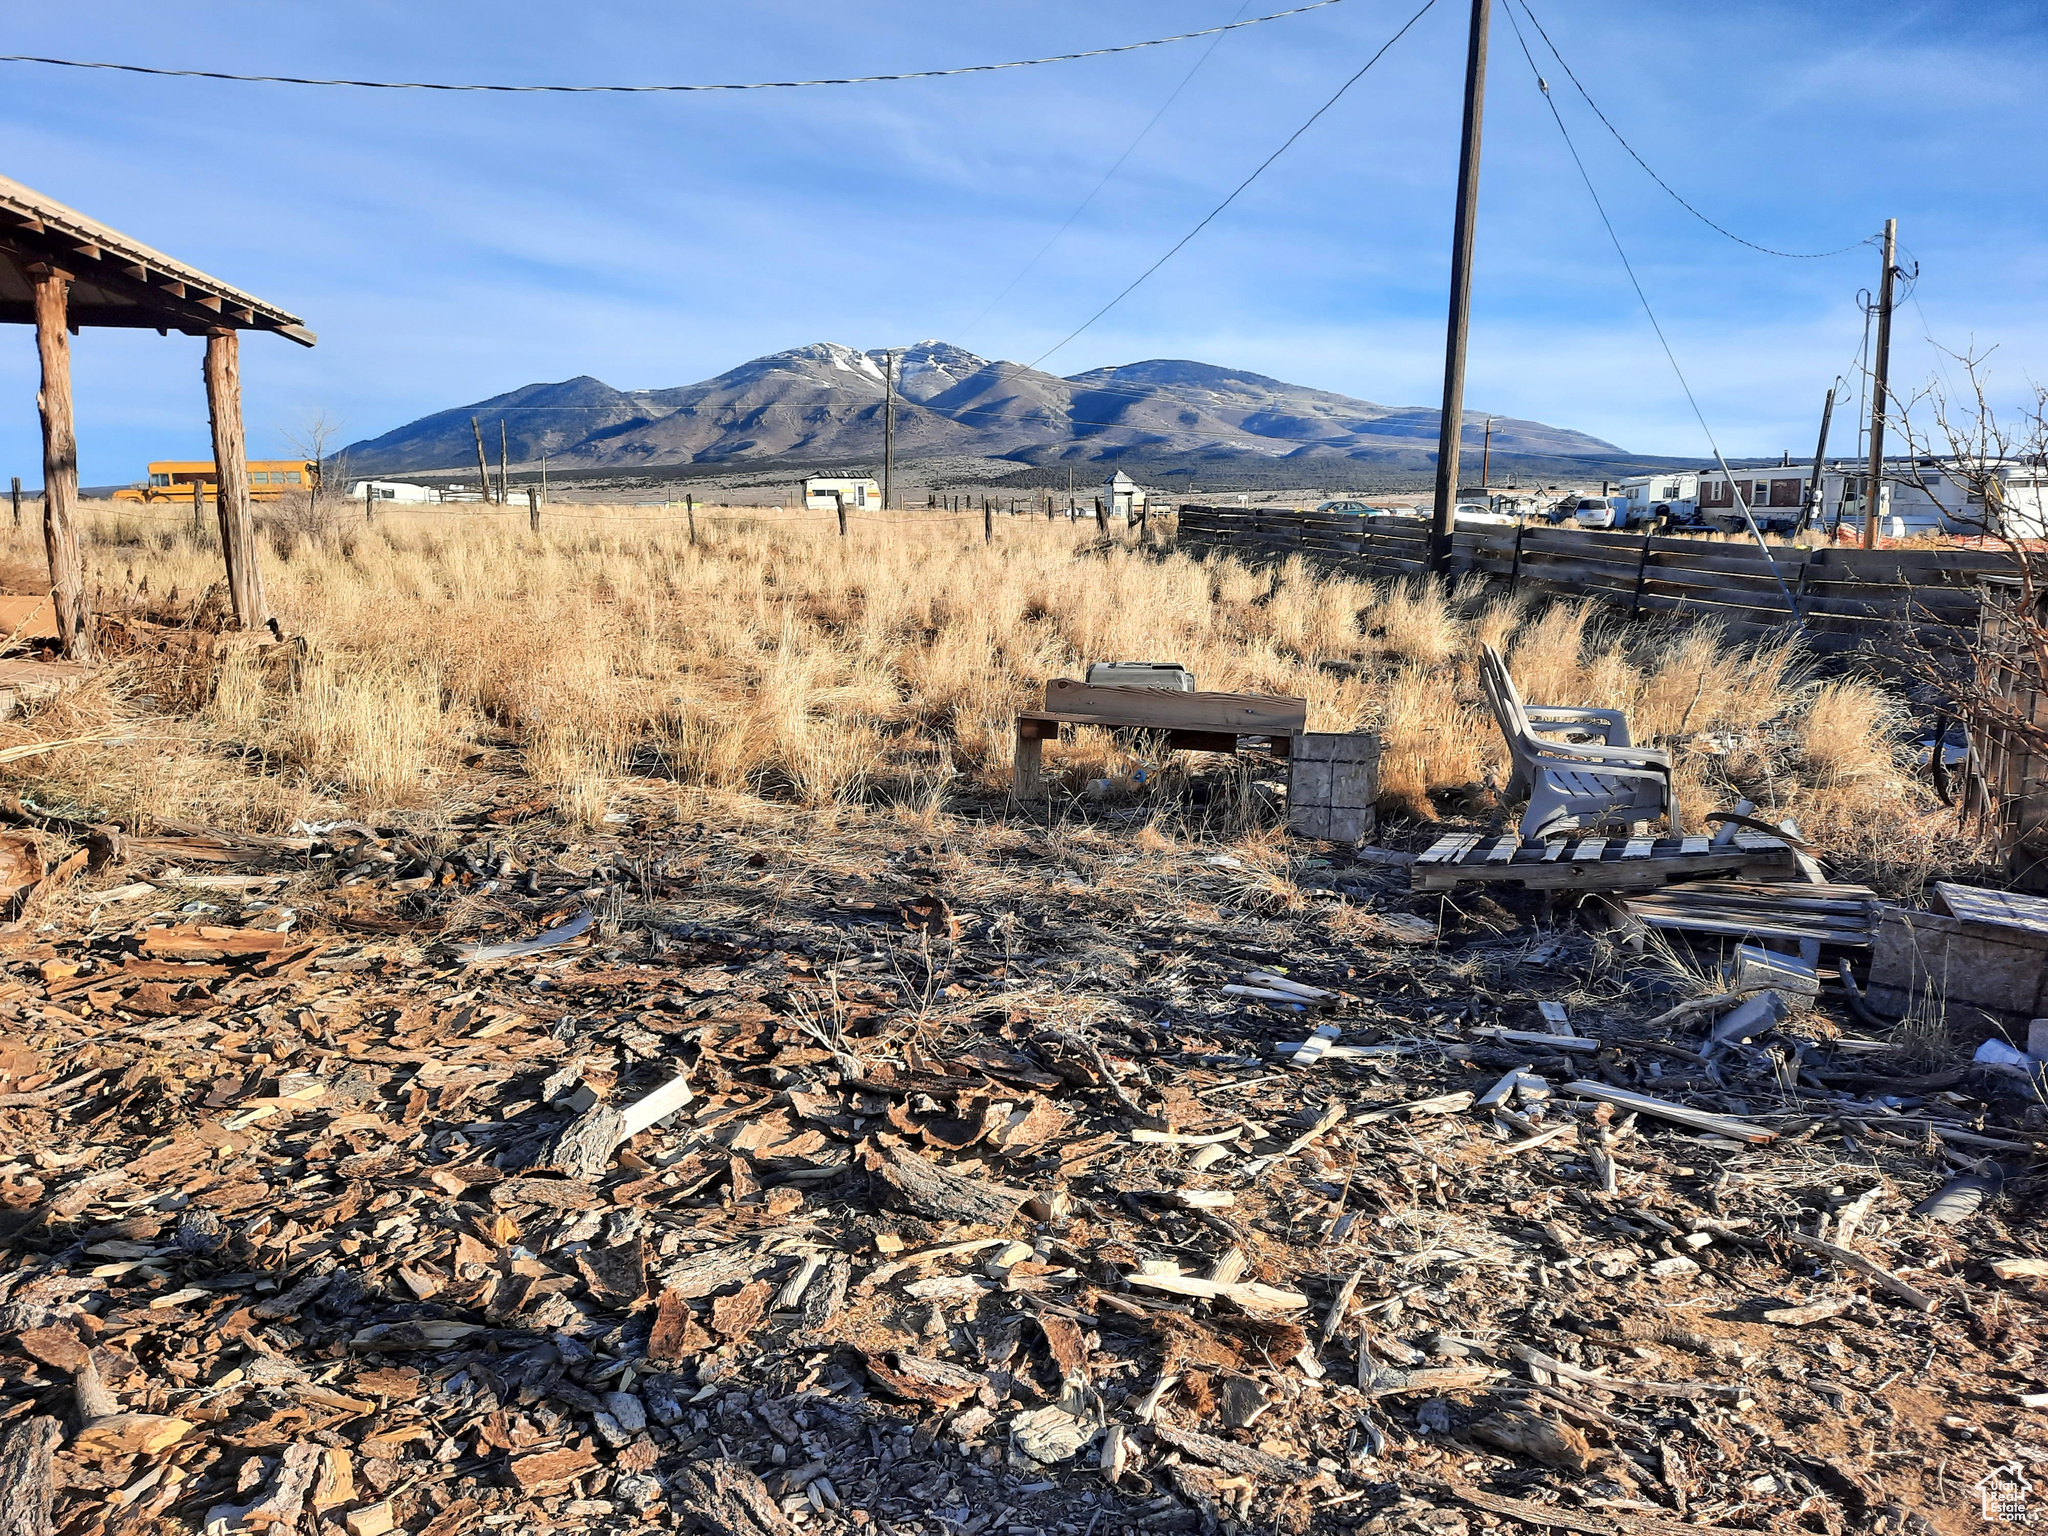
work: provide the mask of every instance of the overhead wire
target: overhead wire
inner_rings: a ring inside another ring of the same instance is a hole
[[[1075,208],[1010,280],[964,328],[971,335],[983,320],[1037,265],[1089,206],[1148,135],[1208,60],[1225,35],[1219,31],[1144,126]],[[1232,20],[1237,19],[1250,4],[1250,0],[1242,0]]]
[[[1738,490],[1734,472],[1723,454],[1661,324],[1632,265],[1543,76],[1537,66],[1515,14],[1515,0],[1507,0],[1506,12],[1536,83],[1607,232],[1631,284],[1700,427],[1729,486],[1735,502],[1772,571],[1795,624],[1804,629],[1804,616],[1754,517],[1748,497]]]
[[[1788,259],[1815,260],[1841,255],[1881,239],[1879,235],[1872,235],[1829,251],[1807,253],[1778,250],[1747,239],[1722,226],[1688,201],[1653,168],[1606,116],[1564,59],[1544,27],[1525,0],[1521,0],[1523,10],[1564,73],[1601,123],[1644,172],[1675,201],[1702,223],[1734,242],[1761,253]],[[1511,22],[1514,0],[1507,0]]]
[[[1033,368],[1080,336],[1150,277],[1225,210],[1353,87],[1433,6],[1436,0],[1425,0],[1422,6],[1356,71],[1238,185],[1162,255],[1079,326],[1032,361]]]
[[[1012,61],[870,75],[774,81],[619,85],[460,83],[304,77],[161,67],[119,62],[81,60],[22,54],[0,54],[0,62],[230,82],[384,90],[412,90],[465,93],[547,94],[664,94],[744,91],[887,83],[990,73],[1116,55],[1221,34],[1342,4],[1345,0],[1312,0],[1305,4],[1216,27],[1082,51]]]

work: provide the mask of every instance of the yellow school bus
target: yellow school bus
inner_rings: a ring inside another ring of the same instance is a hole
[[[202,496],[211,500],[217,493],[217,470],[214,461],[162,461],[149,463],[146,484],[117,490],[113,499],[149,503],[164,501],[190,502],[194,484],[203,487]],[[308,490],[317,484],[318,466],[308,460],[250,461],[246,465],[250,499],[257,501],[274,500],[290,492]]]

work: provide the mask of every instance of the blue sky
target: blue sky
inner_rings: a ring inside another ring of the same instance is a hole
[[[285,451],[286,435],[323,409],[355,438],[529,381],[591,374],[624,388],[692,383],[761,353],[826,338],[868,348],[937,336],[991,355],[1031,362],[1169,246],[1397,28],[1415,0],[1347,1],[1226,36],[1087,213],[984,318],[976,319],[1174,91],[1207,41],[1072,64],[914,83],[739,94],[638,97],[457,96],[242,85],[0,65],[6,173],[305,317],[322,338],[316,351],[257,336],[243,347],[252,452]],[[1894,379],[1917,386],[1944,366],[1935,346],[1993,348],[1994,387],[2014,399],[2047,370],[2048,204],[2038,191],[2048,19],[2038,6],[1531,0],[1580,78],[1649,161],[1699,208],[1748,238],[1795,251],[1848,245],[1894,216],[1922,279],[1897,320]],[[236,71],[568,83],[742,80],[939,67],[1103,46],[1261,14],[1278,0],[1038,0],[700,3],[146,4],[118,0],[89,7],[9,6],[8,47],[23,52]],[[1229,211],[1119,308],[1044,364],[1061,372],[1161,355],[1211,360],[1396,405],[1437,399],[1466,5],[1439,5]],[[1699,455],[1706,448],[1496,8],[1467,404],[1587,430],[1641,452]],[[1572,130],[1726,452],[1810,454],[1822,393],[1853,367],[1875,252],[1796,262],[1752,254],[1698,224],[1635,168],[1546,63]],[[137,478],[146,459],[208,454],[196,339],[89,330],[74,348],[83,479],[97,485]],[[0,470],[40,482],[31,331],[10,326],[0,347]]]

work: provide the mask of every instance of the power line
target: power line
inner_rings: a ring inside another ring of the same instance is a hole
[[[1599,108],[1557,48],[1525,0],[1520,0],[1523,10],[1566,75],[1602,124],[1646,174],[1672,198],[1702,223],[1734,242],[1761,253],[1789,259],[1821,259],[1843,254],[1869,244],[1882,237],[1870,236],[1830,251],[1814,253],[1793,253],[1764,246],[1734,233],[1711,219],[1683,197],[1650,166]],[[1507,0],[1511,21],[1514,0]]]
[[[1219,32],[1144,126],[1076,207],[1004,287],[966,326],[965,330],[971,335],[980,323],[1029,273],[1075,222],[1152,130],[1212,54],[1223,37]],[[1235,15],[1240,16],[1251,0],[1243,0]]]
[[[1804,617],[1753,516],[1748,498],[1735,488],[1735,475],[1719,446],[1632,265],[1556,105],[1548,85],[1538,70],[1510,3],[1505,9],[1532,73],[1637,296],[1737,503],[1779,586],[1794,622],[1804,629]]]
[[[1323,115],[1341,99],[1360,78],[1433,7],[1435,0],[1425,0],[1424,4],[1330,97],[1277,148],[1215,207],[1142,273],[1078,327],[1032,362],[1034,368],[1087,330],[1152,275],[1217,217]]]
[[[0,55],[0,61],[88,70],[102,70],[171,78],[384,90],[418,90],[444,92],[587,94],[660,94],[743,91],[896,82],[995,72],[1115,55],[1220,34],[1325,8],[1344,0],[1312,0],[1308,4],[1220,26],[1136,42],[1071,53],[1005,62],[863,76],[754,82],[639,85],[530,85],[369,80],[237,74],[210,70],[175,69],[105,61],[87,61],[28,55]]]

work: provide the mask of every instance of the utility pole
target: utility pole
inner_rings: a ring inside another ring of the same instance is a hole
[[[500,422],[501,436],[501,452],[498,502],[502,505],[508,504],[508,463],[509,455],[506,425],[502,417]]]
[[[547,455],[544,449],[541,455],[541,478],[540,495],[543,503],[548,502],[548,474]]]
[[[1490,487],[1490,439],[1494,418],[1490,413],[1486,419],[1483,451],[1481,483],[1483,487]]]
[[[1802,515],[1800,526],[1802,533],[1809,525],[1816,525],[1824,521],[1823,488],[1824,461],[1836,391],[1831,387],[1827,392],[1814,460],[1806,509]]]
[[[1428,551],[1428,569],[1439,574],[1448,571],[1453,544],[1459,472],[1471,280],[1479,176],[1484,85],[1491,0],[1472,0],[1463,109],[1459,178],[1455,213],[1444,387],[1433,518]]]
[[[885,442],[882,505],[885,512],[893,509],[893,473],[894,405],[894,387],[897,349],[887,349],[885,353],[885,403],[884,430]]]
[[[1881,506],[1884,422],[1887,399],[1889,348],[1894,292],[1894,276],[1896,252],[1896,220],[1887,218],[1884,229],[1883,264],[1879,294],[1878,335],[1874,369],[1871,412],[1869,478],[1866,492],[1861,544],[1864,549],[1876,549],[1877,529]]]
[[[492,487],[487,465],[486,453],[478,419],[472,416],[472,425],[479,467],[481,499],[487,504],[492,501]]]

